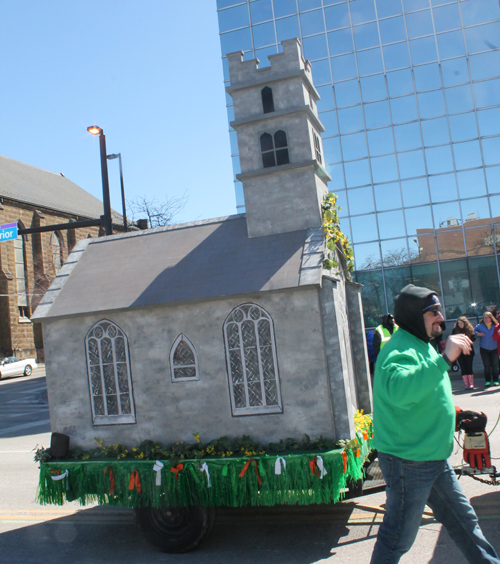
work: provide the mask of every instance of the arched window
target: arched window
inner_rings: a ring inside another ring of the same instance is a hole
[[[313,132],[315,150],[316,159],[320,165],[322,162],[321,147],[319,137]]]
[[[89,382],[91,394],[93,425],[136,423],[133,397],[128,342],[126,335],[115,323],[107,320],[101,320],[92,327],[86,337],[86,350]]]
[[[27,293],[27,275],[26,252],[25,246],[26,236],[23,235],[14,240],[15,273],[19,317],[23,319],[29,319],[29,311]],[[21,229],[25,228],[24,224],[18,219],[18,228]]]
[[[171,349],[170,358],[171,376],[173,382],[193,380],[199,380],[199,375],[196,351],[193,345],[190,341],[184,334],[180,334],[175,341]]]
[[[263,164],[264,168],[273,167],[277,165],[289,164],[289,154],[287,144],[287,137],[285,131],[279,130],[274,134],[274,138],[270,133],[265,133],[261,135],[260,140]]]
[[[274,332],[272,319],[264,309],[255,304],[243,304],[233,310],[224,323],[224,334],[227,364],[229,375],[229,383],[233,415],[243,415],[273,413],[282,413],[282,408]]]
[[[266,86],[261,90],[261,94],[263,107],[263,113],[269,113],[274,112],[273,92],[271,88]]]
[[[50,243],[52,252],[52,260],[56,275],[61,268],[63,263],[63,241],[61,236],[59,232],[54,231],[51,235]]]

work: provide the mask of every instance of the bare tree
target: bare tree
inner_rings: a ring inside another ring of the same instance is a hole
[[[178,197],[166,198],[164,202],[154,198],[148,198],[146,195],[142,196],[137,196],[132,200],[127,202],[128,211],[133,222],[134,221],[147,217],[150,228],[165,226],[173,223],[174,218],[186,207],[188,198],[185,192],[182,196]]]

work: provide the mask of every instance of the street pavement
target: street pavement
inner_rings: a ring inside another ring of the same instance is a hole
[[[0,560],[6,563],[96,564],[114,562],[127,563],[156,562],[191,564],[261,563],[285,564],[368,563],[384,511],[385,493],[367,495],[334,505],[259,509],[220,509],[213,532],[196,551],[183,555],[162,554],[148,544],[136,527],[133,512],[126,509],[90,506],[81,508],[76,502],[61,506],[40,506],[35,501],[38,469],[33,460],[33,450],[37,444],[48,447],[50,443],[50,428],[43,366],[31,376],[0,381]],[[401,559],[401,563],[463,564],[465,560],[440,525],[433,520],[432,514],[429,510],[425,515],[413,549]],[[463,476],[461,484],[475,508],[486,536],[500,553],[500,486],[491,486]],[[484,381],[477,379],[477,390],[464,392],[460,381],[453,382],[456,404],[462,407],[486,412],[489,418],[488,431],[492,429],[500,412],[500,387],[484,390]],[[490,438],[492,454],[500,469],[500,422]],[[454,465],[460,464],[460,453],[455,451],[451,459]]]

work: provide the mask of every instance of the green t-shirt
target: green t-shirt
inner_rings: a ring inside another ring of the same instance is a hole
[[[391,338],[379,354],[376,365],[373,394],[374,446],[377,450],[408,460],[421,461],[446,459],[452,454],[456,414],[453,400],[451,383],[447,371],[449,367],[447,363],[435,350],[431,345],[400,328]]]

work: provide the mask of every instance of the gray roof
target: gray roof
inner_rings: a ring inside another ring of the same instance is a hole
[[[81,218],[99,218],[103,213],[103,206],[102,202],[59,173],[50,172],[0,155],[0,197],[30,204],[43,208],[75,215]],[[113,222],[122,223],[122,216],[113,211]]]
[[[255,238],[247,238],[246,218],[243,214],[228,217],[80,241],[75,248],[40,303],[32,318],[37,320],[136,307],[141,307],[296,287],[321,283],[323,252],[323,233],[321,228],[303,230]]]

